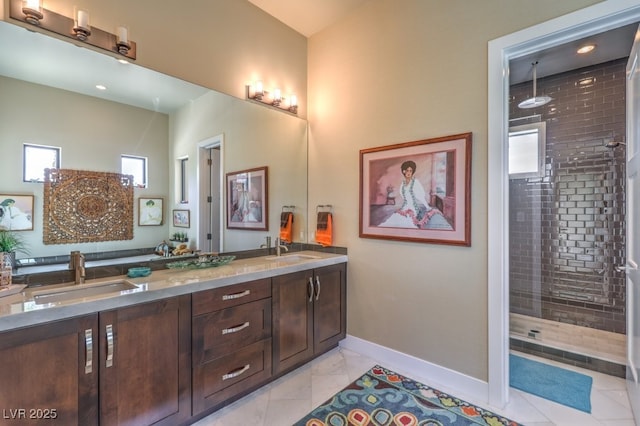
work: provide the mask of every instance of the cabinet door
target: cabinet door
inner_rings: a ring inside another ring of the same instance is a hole
[[[190,296],[186,295],[100,313],[101,356],[100,361],[100,401],[101,425],[176,425],[190,417],[190,320],[191,316]]]
[[[346,264],[339,264],[321,268],[315,270],[314,283],[314,355],[322,353],[336,346],[338,342],[346,337]]]
[[[2,417],[7,424],[31,424],[98,425],[98,369],[97,314],[96,314],[0,333],[0,400],[2,404]]]
[[[274,374],[288,370],[312,358],[313,354],[313,276],[312,271],[301,271],[295,273],[279,276],[272,278],[273,326],[273,370]]]

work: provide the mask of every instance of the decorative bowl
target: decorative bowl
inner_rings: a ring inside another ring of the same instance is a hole
[[[148,267],[136,267],[132,268],[129,268],[128,271],[127,276],[131,278],[144,277],[149,276],[151,273],[151,269]]]
[[[235,259],[235,256],[201,256],[197,259],[194,259],[167,263],[166,266],[171,269],[202,269],[221,266],[229,263]]]

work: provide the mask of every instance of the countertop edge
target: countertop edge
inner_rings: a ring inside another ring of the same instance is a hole
[[[348,255],[341,255],[313,252],[321,258],[315,259],[307,259],[301,262],[274,264],[268,269],[246,272],[239,272],[233,275],[213,278],[192,279],[193,282],[187,282],[169,286],[154,287],[153,282],[169,281],[166,277],[188,277],[189,271],[180,271],[170,270],[154,271],[150,277],[142,278],[127,278],[126,275],[110,277],[106,279],[91,280],[95,282],[119,279],[127,279],[139,285],[147,283],[150,287],[148,290],[129,294],[106,296],[94,300],[69,302],[45,308],[21,312],[4,314],[0,318],[0,332],[4,332],[41,324],[95,313],[162,299],[245,282],[337,264],[346,263],[348,259]],[[240,266],[249,263],[260,265],[260,259],[267,265],[272,261],[262,258],[252,258],[235,261]]]

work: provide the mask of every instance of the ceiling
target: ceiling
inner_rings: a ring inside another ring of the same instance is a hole
[[[629,56],[634,36],[638,24],[633,24],[599,34],[515,59],[510,62],[510,85],[532,80],[532,63],[537,61],[537,77],[542,77],[572,70]],[[368,0],[248,0],[252,3],[303,35],[309,37],[343,18]],[[588,42],[595,43],[597,47],[590,55],[578,55],[575,50]]]
[[[303,35],[309,37],[338,21],[362,4],[370,0],[249,0],[250,2]]]
[[[510,85],[532,80],[532,63],[538,62],[536,72],[538,78],[556,74],[629,56],[633,43],[635,33],[639,24],[635,23],[551,48],[511,60],[509,65]],[[577,48],[592,42],[597,47],[591,53],[583,55],[576,54]]]

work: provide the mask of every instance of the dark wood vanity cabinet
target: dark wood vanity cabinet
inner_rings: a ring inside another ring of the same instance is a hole
[[[100,425],[175,425],[187,420],[191,415],[190,392],[190,341],[191,301],[190,294],[136,305],[109,311],[100,312],[100,384],[99,388],[100,402]]]
[[[97,346],[98,314],[88,315],[0,333],[0,386],[1,424],[29,425],[48,424],[73,425],[98,425],[98,351]]]
[[[192,327],[193,414],[197,415],[225,403],[231,399],[267,382],[271,375],[271,278],[265,279],[198,292],[192,295],[193,316]]]
[[[0,424],[154,425],[188,424],[248,393],[337,345],[346,336],[346,264],[340,264],[221,287],[8,331],[0,333]]]
[[[189,419],[191,414],[190,397],[190,295],[186,295],[0,333],[0,399],[3,421],[20,424],[102,425],[175,425]]]
[[[278,374],[291,370],[334,347],[346,336],[346,264],[339,264],[330,266],[273,277],[273,373]]]

